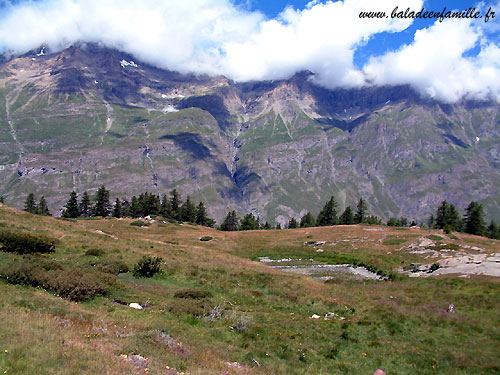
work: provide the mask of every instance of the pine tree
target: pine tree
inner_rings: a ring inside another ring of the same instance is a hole
[[[262,229],[266,230],[270,230],[271,228],[271,226],[269,222],[267,221],[266,221],[262,228]]]
[[[172,216],[173,219],[180,220],[180,212],[179,208],[181,200],[179,195],[176,189],[175,189],[170,192],[170,197],[171,195],[170,201]]]
[[[111,209],[111,205],[109,201],[109,192],[103,184],[95,194],[94,199],[94,205],[92,210],[93,216],[97,216],[106,217],[110,215]]]
[[[453,204],[449,204],[445,199],[438,208],[436,212],[435,228],[440,229],[449,228],[450,230],[459,231],[461,228],[461,222],[459,214],[457,208]]]
[[[121,205],[120,199],[116,198],[115,203],[113,209],[112,216],[116,218],[121,218],[122,216],[122,203]]]
[[[354,217],[352,209],[350,206],[347,206],[342,214],[339,219],[339,224],[344,225],[350,225],[354,224]]]
[[[51,216],[47,203],[44,196],[42,196],[36,209],[36,213],[39,215],[46,216]]]
[[[220,227],[220,230],[225,231],[237,231],[239,228],[239,221],[237,216],[234,210],[230,212],[229,212]]]
[[[191,201],[189,196],[187,196],[186,200],[180,209],[180,214],[182,222],[183,221],[194,223],[196,220],[196,209],[195,205]]]
[[[487,230],[487,236],[492,239],[500,239],[500,229],[498,225],[492,220]]]
[[[143,216],[143,210],[142,205],[140,205],[138,198],[135,196],[134,195],[131,199],[129,210],[129,215],[133,218],[137,218]]]
[[[484,235],[486,232],[486,227],[483,216],[483,210],[482,205],[477,202],[472,201],[466,209],[466,212],[464,216],[464,229],[466,233],[478,235]]]
[[[86,191],[84,192],[82,196],[81,200],[79,204],[79,215],[83,217],[89,217],[91,214],[91,207],[90,198]]]
[[[78,207],[77,194],[74,190],[70,193],[70,197],[68,201],[65,206],[65,210],[62,212],[62,216],[66,218],[76,218],[80,216],[79,208]]]
[[[364,223],[366,219],[366,214],[367,208],[365,200],[361,197],[358,202],[356,214],[354,216],[354,223],[359,224]]]
[[[5,202],[4,196],[2,195],[0,195],[0,203],[4,204]]]
[[[171,204],[165,193],[162,198],[161,204],[161,208],[160,213],[163,217],[171,219],[173,218],[172,213],[172,209]]]
[[[301,219],[300,223],[300,227],[303,228],[310,227],[314,227],[315,225],[315,219],[313,215],[309,212],[307,212]]]
[[[429,229],[433,229],[435,225],[435,219],[433,214],[432,213],[428,220],[428,225]]]
[[[277,230],[281,230],[282,228],[282,227],[280,223],[277,223],[275,229]]]
[[[215,221],[207,216],[206,210],[205,206],[203,202],[200,202],[196,209],[196,224],[204,226],[212,227],[214,225]]]
[[[130,204],[127,199],[122,199],[121,206],[121,217],[129,217],[130,215]]]
[[[336,210],[337,204],[333,196],[332,196],[328,202],[325,205],[319,214],[315,224],[318,226],[329,226],[337,224],[337,212]]]
[[[242,222],[241,220],[240,230],[255,230],[259,229],[259,222],[251,212],[243,217]]]
[[[287,228],[290,229],[298,228],[299,227],[299,223],[298,222],[295,218],[291,218],[288,224]]]
[[[33,193],[30,193],[27,197],[25,201],[24,210],[25,211],[33,214],[37,212],[37,206],[36,208],[35,198]]]

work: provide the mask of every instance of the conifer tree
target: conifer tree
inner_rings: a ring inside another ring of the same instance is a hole
[[[203,202],[200,202],[196,209],[196,224],[204,226],[212,227],[214,223],[215,223],[213,219],[209,218],[207,215],[205,206]]]
[[[130,215],[130,204],[127,199],[122,199],[121,204],[121,217],[129,217]]]
[[[194,204],[191,200],[189,196],[187,196],[186,200],[182,206],[180,210],[180,212],[181,220],[184,221],[193,223],[196,222],[196,208]]]
[[[436,212],[435,227],[439,229],[449,228],[450,230],[459,231],[461,228],[461,222],[459,214],[457,209],[455,205],[451,204],[444,200],[438,208]]]
[[[361,197],[358,202],[356,214],[354,216],[354,223],[359,224],[364,223],[366,218],[366,214],[367,208],[365,200]]]
[[[344,225],[350,225],[354,224],[354,217],[352,209],[350,206],[347,206],[342,214],[339,219],[339,224]]]
[[[0,195],[0,203],[4,204],[5,203],[5,199],[3,195]]]
[[[500,239],[500,230],[499,226],[494,222],[496,221],[491,220],[490,224],[488,227],[487,232],[487,236],[492,239]]]
[[[27,197],[25,201],[24,207],[24,211],[31,213],[33,213],[33,214],[37,212],[37,209],[34,194],[32,193],[30,193]]]
[[[237,216],[234,210],[229,212],[220,227],[220,230],[225,231],[237,231],[239,228],[239,221]]]
[[[483,216],[483,210],[482,205],[477,202],[473,201],[469,205],[466,209],[466,212],[464,216],[464,229],[466,233],[478,235],[484,235],[486,231],[486,227]]]
[[[161,205],[161,209],[160,213],[163,217],[171,219],[172,218],[172,209],[171,204],[169,199],[168,199],[166,194],[165,193],[162,197]]]
[[[435,225],[435,221],[434,214],[431,214],[431,215],[428,220],[428,225],[429,229],[433,229]]]
[[[81,200],[79,204],[79,215],[83,217],[89,217],[91,214],[91,204],[89,195],[85,191],[82,196]]]
[[[330,200],[327,202],[319,214],[315,224],[318,226],[329,226],[337,224],[337,212],[336,210],[337,204],[333,196],[331,196]]]
[[[74,190],[70,193],[70,197],[67,203],[66,203],[64,211],[62,212],[62,216],[66,218],[76,218],[80,216],[79,208],[78,207],[77,194]]]
[[[245,215],[241,221],[240,230],[255,230],[259,229],[259,225],[258,221],[252,213],[248,213],[250,214]]]
[[[289,228],[287,229],[292,229],[300,227],[299,226],[299,225],[298,221],[294,218],[292,217],[289,222],[287,227]]]
[[[142,205],[140,205],[138,198],[135,196],[134,195],[131,199],[129,210],[129,215],[133,218],[135,218],[143,216]]]
[[[181,202],[179,194],[176,189],[175,189],[170,192],[170,197],[171,195],[170,201],[172,216],[173,219],[180,220],[180,212],[179,207]]]
[[[94,205],[92,211],[93,215],[96,216],[106,217],[110,215],[111,209],[111,205],[109,201],[109,192],[103,184],[95,194],[94,199]]]
[[[119,198],[116,198],[113,209],[112,216],[115,218],[121,218],[122,216],[122,205]]]
[[[47,203],[44,196],[42,196],[36,209],[36,213],[39,215],[46,216],[51,216]]]
[[[280,223],[277,223],[275,229],[277,230],[281,230],[282,228],[282,227]]]
[[[262,229],[266,230],[270,230],[271,228],[271,226],[269,222],[267,221],[266,221],[262,228]]]
[[[301,219],[300,223],[300,227],[303,228],[310,227],[314,227],[315,225],[315,219],[313,215],[309,212],[307,212]]]

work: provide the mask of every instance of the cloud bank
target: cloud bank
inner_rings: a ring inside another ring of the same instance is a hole
[[[0,18],[0,46],[16,53],[22,53],[46,43],[54,51],[78,42],[99,42],[132,54],[144,61],[163,68],[185,72],[221,74],[238,81],[277,79],[289,77],[298,71],[307,69],[313,71],[317,82],[327,88],[393,84],[410,84],[421,93],[446,102],[453,102],[462,98],[486,99],[493,98],[500,101],[500,44],[488,40],[488,35],[499,23],[489,23],[489,29],[468,20],[446,20],[416,32],[412,43],[380,56],[373,57],[360,69],[354,65],[354,53],[379,32],[397,33],[406,30],[412,23],[412,19],[359,19],[360,11],[386,11],[389,15],[394,7],[420,9],[424,0],[381,0],[375,6],[372,0],[313,1],[301,10],[287,8],[275,19],[267,19],[260,12],[250,12],[236,5],[230,0],[193,0],[182,2],[174,0],[45,0],[11,5],[5,1]],[[470,49],[477,49],[479,53],[467,57]]]

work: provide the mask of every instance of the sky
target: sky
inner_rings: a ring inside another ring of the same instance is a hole
[[[77,42],[99,42],[132,54],[139,60],[167,69],[204,74],[224,75],[236,81],[285,79],[302,70],[312,70],[316,83],[327,88],[409,84],[424,96],[451,103],[463,99],[500,100],[500,0],[471,1],[417,0],[333,0],[329,1],[277,0],[48,0],[0,0],[0,50],[20,54],[44,44],[57,51]],[[439,13],[442,9],[463,11],[475,7],[482,19],[420,19],[391,17],[396,6],[399,11],[409,8],[416,13],[422,9]],[[386,12],[385,18],[360,18],[360,12]],[[486,22],[486,13],[491,8],[497,15]]]

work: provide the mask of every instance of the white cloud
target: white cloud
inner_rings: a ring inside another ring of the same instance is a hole
[[[381,57],[371,58],[363,70],[374,84],[397,84],[406,83],[410,84],[421,92],[437,99],[448,102],[454,102],[464,97],[483,99],[494,98],[500,101],[500,49],[496,45],[483,41],[483,34],[480,28],[472,26],[472,23],[464,20],[446,20],[441,23],[437,22],[429,28],[416,31],[413,44],[404,46],[398,51],[388,53]],[[475,46],[482,44],[481,52],[475,57],[465,57],[464,53]]]
[[[443,22],[416,33],[412,44],[378,58],[372,58],[361,71],[353,63],[354,52],[378,32],[401,32],[411,24],[411,20],[391,19],[359,19],[360,11],[384,11],[388,13],[397,5],[401,9],[421,9],[424,0],[380,0],[375,3],[370,0],[312,1],[302,10],[287,8],[275,19],[267,19],[260,13],[246,11],[227,0],[46,0],[42,2],[28,2],[8,8],[0,21],[0,46],[21,54],[46,42],[52,49],[60,49],[79,41],[98,41],[133,54],[139,59],[161,67],[180,71],[225,75],[238,81],[285,78],[300,70],[308,69],[316,73],[315,81],[327,87],[352,87],[366,85],[367,79],[376,84],[411,84],[422,92],[446,101],[454,101],[465,95],[482,98],[492,95],[499,98],[499,46],[488,42],[480,29],[465,20]],[[467,50],[481,44],[481,53],[475,58],[462,57]]]

